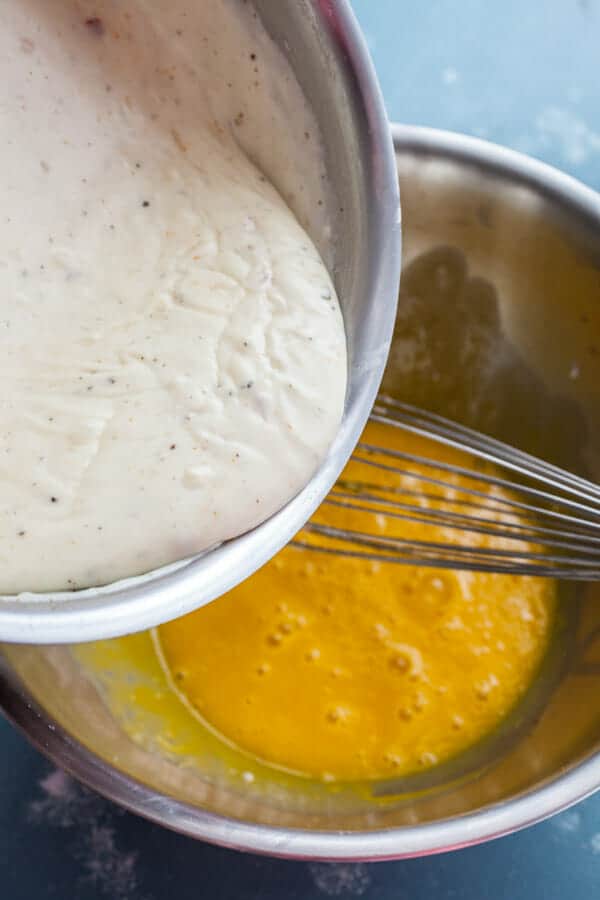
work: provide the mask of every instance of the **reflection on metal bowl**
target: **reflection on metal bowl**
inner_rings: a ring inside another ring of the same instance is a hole
[[[404,272],[393,348],[386,375],[386,387],[405,399],[426,405],[579,471],[599,477],[600,420],[596,389],[600,375],[600,199],[581,185],[534,161],[479,141],[424,129],[394,129],[405,220]],[[424,854],[476,843],[522,827],[568,806],[600,786],[600,597],[598,585],[580,585],[575,594],[564,593],[564,615],[546,666],[521,707],[500,734],[420,783],[386,783],[358,794],[308,786],[303,793],[274,778],[270,786],[240,778],[234,783],[219,775],[217,761],[179,766],[156,748],[140,746],[129,739],[110,715],[93,683],[84,678],[68,648],[7,647],[3,657],[0,702],[9,716],[56,762],[113,800],[159,823],[204,840],[251,851],[301,858],[373,860]]]

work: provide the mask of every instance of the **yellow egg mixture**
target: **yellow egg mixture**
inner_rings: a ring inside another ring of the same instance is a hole
[[[550,639],[556,604],[555,583],[541,579],[481,573],[445,571],[331,555],[289,546],[254,576],[217,601],[188,616],[160,627],[154,637],[173,690],[208,726],[230,744],[272,766],[325,781],[358,781],[403,775],[426,769],[457,755],[493,731],[519,701],[536,674]],[[376,516],[324,504],[315,517],[320,522],[352,529],[445,542],[457,539],[456,532],[417,523],[405,524],[382,513]],[[369,424],[364,438],[369,442],[416,453],[427,450],[427,442],[387,426]],[[410,489],[415,480],[369,468],[368,481]],[[349,486],[366,479],[364,467],[351,460],[342,477]],[[462,542],[503,548],[504,542],[475,534],[460,537]],[[434,449],[438,457],[448,462],[463,461],[455,451]],[[497,501],[508,496],[500,487],[485,488]],[[443,493],[447,500],[457,499],[451,488]],[[452,476],[458,487],[462,476]]]

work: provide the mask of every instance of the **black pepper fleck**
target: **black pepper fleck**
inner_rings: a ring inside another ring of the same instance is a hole
[[[170,450],[175,450],[176,448],[176,444],[174,443],[170,445]]]
[[[143,200],[142,206],[146,208],[150,206],[150,202],[146,200],[144,202]]]
[[[104,25],[101,19],[97,16],[86,18],[85,23],[90,32],[99,37],[103,36],[105,31]]]
[[[25,536],[26,532],[23,530],[18,532],[18,536],[22,537]]]
[[[56,503],[58,502],[58,498],[54,496],[53,495],[50,499],[52,503]]]

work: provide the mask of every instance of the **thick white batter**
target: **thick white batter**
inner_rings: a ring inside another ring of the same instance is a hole
[[[288,136],[269,131],[274,103],[284,104],[304,126],[314,162],[319,165],[318,145],[309,111],[283,63],[240,0],[3,0],[0,42],[0,593],[99,585],[182,558],[250,528],[274,512],[305,484],[324,454],[341,418],[346,382],[345,338],[338,301],[319,254],[284,202],[240,149],[253,134],[257,160],[264,162],[280,141],[280,160],[301,170],[307,159],[306,146],[294,156]]]

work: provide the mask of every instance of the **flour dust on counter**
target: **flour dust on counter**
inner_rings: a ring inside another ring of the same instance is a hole
[[[101,896],[116,900],[152,900],[147,895],[139,896],[137,869],[138,853],[120,848],[117,831],[117,822],[126,812],[82,785],[61,769],[52,769],[38,782],[35,799],[30,802],[26,809],[26,819],[29,824],[51,836],[58,834],[62,848],[78,874],[76,880],[77,888],[94,887]]]
[[[317,132],[300,88],[248,7],[231,1],[75,0],[5,0],[0,38],[1,122],[0,311],[2,401],[0,405],[0,592],[49,591],[105,584],[187,557],[252,528],[277,510],[305,485],[325,454],[341,419],[346,385],[346,344],[339,303],[322,257],[300,223],[308,214],[303,197],[291,208],[261,170],[266,169],[278,186],[284,166],[294,166],[301,176],[324,165]],[[295,150],[289,135],[274,133],[274,104],[293,110],[297,125],[313,138]],[[312,230],[325,253],[326,215]]]

